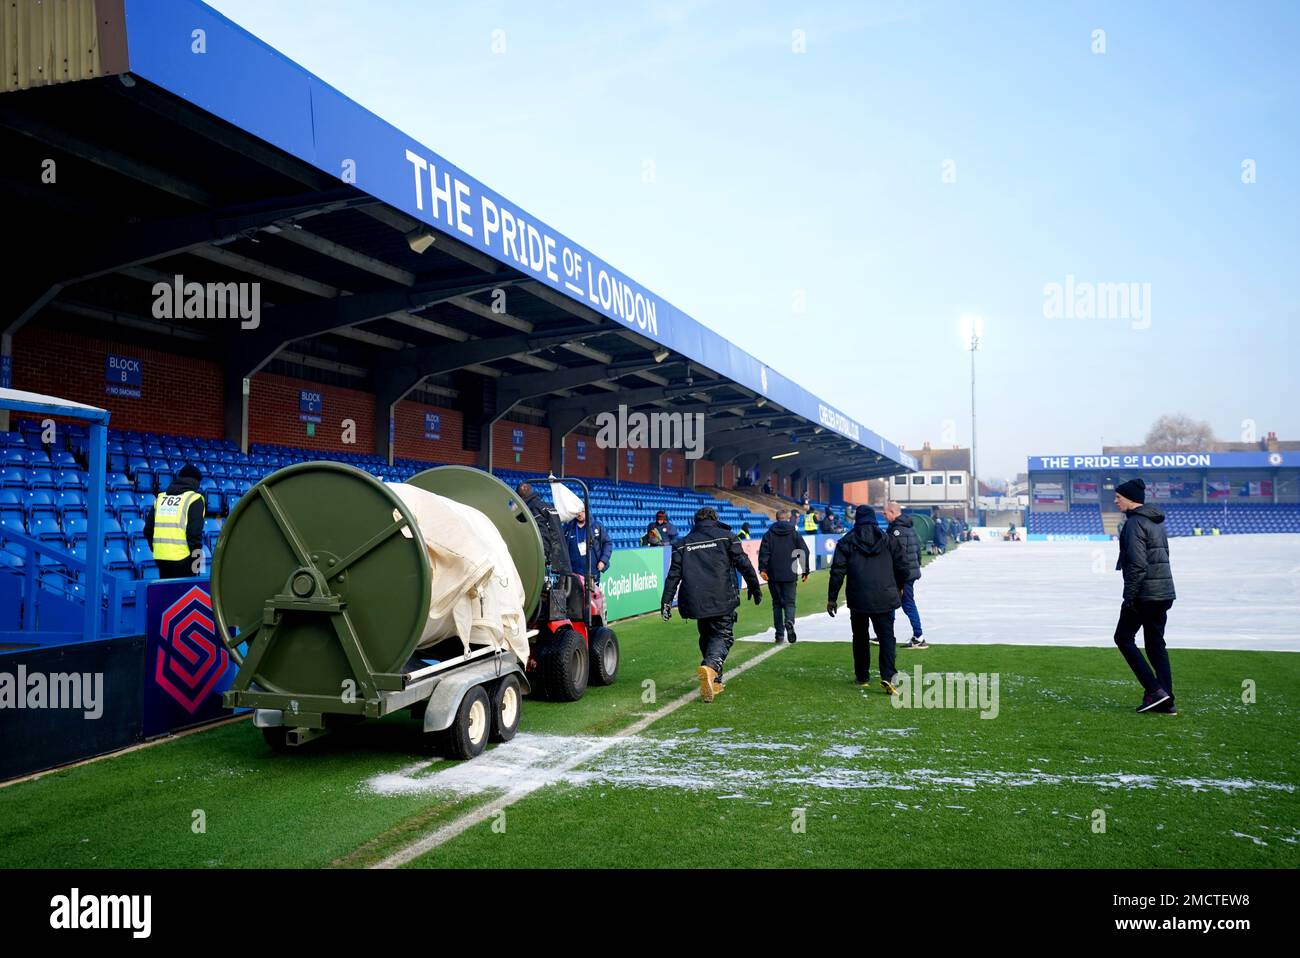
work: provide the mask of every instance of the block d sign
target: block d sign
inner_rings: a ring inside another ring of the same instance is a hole
[[[300,420],[304,422],[319,424],[322,420],[321,416],[323,403],[322,394],[318,391],[300,390]]]
[[[141,398],[142,364],[136,359],[111,354],[106,357],[105,395],[130,398]]]
[[[434,413],[425,413],[424,420],[424,437],[428,440],[441,440],[441,419],[440,414]]]

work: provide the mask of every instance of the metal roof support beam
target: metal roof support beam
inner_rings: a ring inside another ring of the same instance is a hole
[[[312,194],[297,194],[259,203],[224,208],[175,219],[158,221],[125,227],[115,235],[96,239],[92,242],[64,242],[69,248],[55,252],[51,249],[32,259],[58,267],[57,273],[27,274],[22,281],[22,293],[12,300],[18,305],[4,334],[12,335],[67,286],[99,276],[214,243],[230,240],[280,221],[318,212],[328,212],[375,201],[351,188]]]
[[[638,372],[638,367],[624,366],[620,368],[605,364],[595,364],[587,366],[503,378],[497,389],[494,410],[476,415],[466,412],[466,419],[474,419],[485,433],[522,401],[529,398],[549,394],[561,389],[590,384]],[[559,437],[561,454],[555,459],[555,434],[552,430],[550,451],[552,455],[551,467],[558,475],[563,474],[562,450],[563,434]]]
[[[376,453],[392,460],[389,424],[396,405],[428,376],[455,371],[470,365],[502,359],[518,353],[529,353],[570,342],[576,337],[599,335],[599,329],[584,324],[581,328],[568,327],[547,332],[501,336],[401,351],[391,354],[371,371],[372,387],[375,394],[375,433]],[[608,375],[608,370],[602,369],[603,379]]]
[[[290,342],[336,329],[360,324],[400,310],[417,310],[462,294],[469,288],[483,288],[486,280],[465,278],[377,292],[273,307],[265,311],[256,329],[244,330],[230,337],[223,373],[225,384],[224,409],[227,438],[238,441],[242,450],[247,451],[248,380]],[[388,422],[385,417],[382,439],[388,445]]]
[[[601,413],[617,411],[621,407],[632,408],[699,391],[723,387],[727,384],[720,381],[692,387],[677,385],[646,387],[601,395],[573,397],[552,402],[547,408],[547,422],[551,436],[551,466],[558,476],[564,468],[564,438],[590,417]],[[682,407],[665,407],[661,410],[649,410],[683,415],[705,411],[706,407],[701,404]],[[625,371],[636,376],[645,370],[634,368]]]

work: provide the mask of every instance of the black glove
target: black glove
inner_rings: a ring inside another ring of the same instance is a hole
[[[761,605],[762,601],[762,590],[758,587],[748,587],[748,595],[756,605]]]
[[[837,603],[833,601],[828,601],[826,608],[828,613],[831,617],[835,617],[837,609]]]
[[[805,572],[805,573],[802,574],[802,579],[800,580],[804,583],[808,582],[809,574]]]
[[[664,621],[669,621],[672,617],[672,605],[670,602],[662,603],[661,610],[661,616]]]
[[[1129,599],[1124,599],[1121,606],[1122,610],[1130,611],[1136,608],[1136,604],[1135,600]]]

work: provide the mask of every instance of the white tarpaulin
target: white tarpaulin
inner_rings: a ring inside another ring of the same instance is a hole
[[[583,501],[571,490],[559,481],[550,483],[553,503],[560,517],[561,521],[566,523],[572,520],[579,513],[584,511]]]
[[[433,573],[429,618],[418,647],[423,650],[452,635],[460,636],[467,652],[470,644],[509,648],[523,663],[528,657],[523,584],[501,534],[490,520],[474,508],[401,482],[386,484],[404,502],[416,520]]]

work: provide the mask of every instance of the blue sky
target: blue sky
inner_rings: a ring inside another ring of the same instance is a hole
[[[1034,454],[1090,452],[1105,443],[1140,441],[1151,421],[1166,411],[1207,419],[1222,439],[1239,439],[1244,419],[1286,438],[1300,438],[1300,57],[1300,3],[816,3],[706,2],[590,3],[212,0],[212,5],[355,99],[686,311],[883,435],[910,447],[970,442],[969,358],[958,334],[962,314],[982,315],[985,335],[978,358],[979,460],[982,475],[1010,477]],[[1118,317],[1064,318],[1045,316],[1045,285],[1135,283],[1148,311]],[[1104,30],[1105,53],[1093,53],[1095,30]],[[1246,160],[1254,161],[1255,183],[1241,181]],[[806,38],[806,53],[792,51],[795,30]]]

